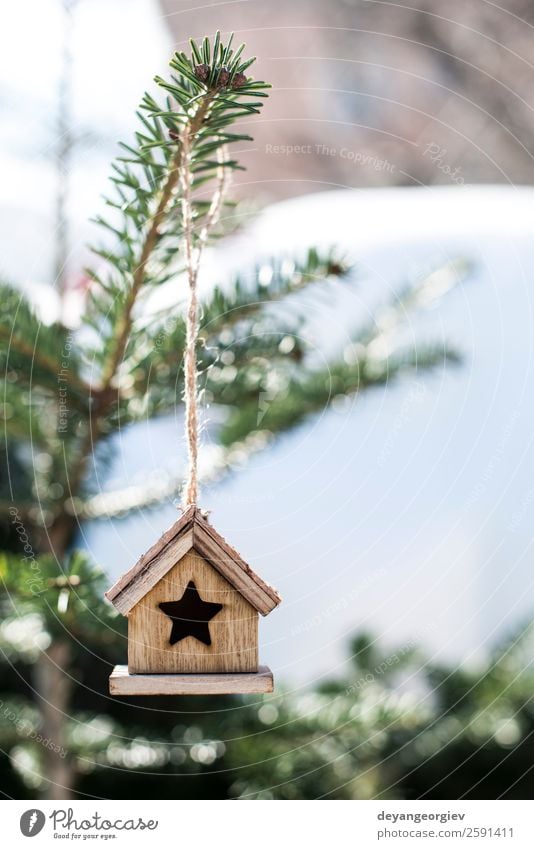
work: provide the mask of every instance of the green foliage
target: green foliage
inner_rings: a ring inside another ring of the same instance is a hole
[[[191,41],[191,58],[180,52],[175,53],[169,64],[173,72],[169,79],[155,78],[157,85],[168,93],[163,105],[146,92],[137,115],[139,124],[133,145],[122,145],[125,152],[113,166],[113,195],[105,201],[114,214],[109,218],[99,217],[95,220],[111,238],[111,246],[101,245],[93,249],[105,268],[88,269],[95,284],[85,322],[94,330],[95,340],[90,355],[105,380],[110,378],[109,355],[116,366],[123,359],[128,361],[143,340],[142,330],[131,333],[132,311],[141,289],[160,285],[176,275],[181,244],[183,188],[179,177],[185,167],[191,172],[194,238],[199,239],[210,204],[209,183],[220,179],[221,172],[235,170],[240,165],[227,154],[228,145],[251,138],[229,130],[240,117],[259,113],[269,85],[244,76],[254,59],[242,60],[243,45],[234,52],[231,38],[225,46],[217,33],[212,48],[206,50],[207,38],[200,47]],[[188,135],[190,147],[189,161],[184,161],[183,133]],[[199,61],[209,53],[211,60]]]
[[[533,787],[530,739],[534,730],[532,651],[532,625],[499,646],[485,664],[468,668],[432,664],[413,642],[386,650],[371,636],[364,634],[355,639],[346,676],[328,680],[311,690],[281,692],[268,696],[192,700],[152,699],[149,711],[141,699],[142,710],[132,710],[132,700],[111,702],[97,693],[105,681],[105,667],[94,682],[84,673],[89,687],[68,721],[65,746],[77,769],[79,793],[116,798],[367,799],[436,798],[530,798]],[[0,745],[13,761],[0,763],[5,786],[16,787],[18,775],[22,781],[20,796],[32,797],[39,788],[39,764],[42,753],[40,717],[30,699],[7,691],[0,703]],[[15,663],[18,649],[15,645],[10,656]],[[87,668],[81,663],[77,675]]]
[[[89,271],[93,281],[79,331],[71,332],[59,322],[44,326],[23,295],[5,284],[0,292],[0,337],[5,344],[2,356],[7,477],[9,482],[0,510],[4,536],[9,536],[9,502],[23,506],[25,519],[37,549],[47,550],[48,529],[63,551],[70,541],[96,466],[107,461],[106,440],[116,430],[141,419],[174,411],[182,402],[185,325],[182,305],[160,317],[146,307],[153,289],[180,275],[184,264],[182,247],[183,227],[184,173],[191,175],[193,240],[199,246],[217,231],[203,231],[211,198],[221,189],[224,173],[240,166],[227,153],[229,145],[246,137],[232,129],[236,119],[258,113],[269,86],[247,76],[253,59],[243,59],[243,46],[235,49],[216,35],[213,42],[191,43],[190,57],[179,51],[172,57],[170,77],[155,80],[165,95],[161,103],[146,93],[138,114],[139,130],[113,167],[112,192],[107,201],[110,216],[97,218],[107,241],[96,248],[97,265]],[[349,264],[334,251],[317,251],[312,247],[301,257],[275,257],[216,286],[202,298],[198,355],[203,401],[218,409],[217,420],[224,422],[215,436],[230,451],[235,444],[258,447],[270,441],[255,434],[274,436],[297,426],[341,396],[351,396],[391,379],[407,368],[425,369],[452,357],[448,349],[401,350],[392,335],[391,314],[397,325],[422,304],[421,297],[436,288],[430,277],[410,286],[397,301],[378,311],[374,321],[355,333],[351,351],[339,351],[320,364],[304,342],[308,299],[327,293],[334,299],[333,280],[353,285]],[[376,342],[387,333],[391,344],[388,356],[376,356]],[[457,284],[465,271],[449,271]],[[386,312],[390,325],[383,327]]]
[[[0,644],[8,656],[14,651],[16,656],[28,651],[30,657],[36,654],[36,649],[45,647],[55,638],[67,636],[73,643],[89,641],[93,644],[112,645],[117,636],[125,632],[124,620],[116,614],[116,610],[104,601],[103,595],[107,585],[107,578],[92,562],[85,552],[75,551],[65,557],[64,563],[58,563],[53,555],[43,555],[36,557],[30,549],[28,553],[21,556],[5,552],[0,554],[0,579],[3,589],[0,599],[0,607],[2,622],[0,629]],[[23,643],[15,641],[14,647],[10,643],[9,634],[13,632],[24,634],[24,621],[28,616],[35,627],[39,622],[39,640],[29,640],[26,649],[22,649]]]
[[[270,369],[284,367],[284,363],[303,358],[303,346],[296,333],[303,322],[302,311],[297,305],[290,307],[290,297],[313,285],[324,284],[335,277],[344,278],[348,270],[333,251],[318,252],[311,248],[300,261],[274,259],[237,276],[226,286],[216,286],[201,303],[198,357],[201,380],[210,402],[224,406],[248,397],[257,381],[256,373],[260,364],[269,364]],[[180,403],[183,390],[183,355],[185,344],[185,317],[181,312],[177,315],[156,316],[148,322],[129,359],[122,365],[127,366],[133,390],[120,399],[116,412],[117,420],[122,426],[139,418],[139,399],[143,399],[142,410],[144,416],[170,412]],[[228,381],[220,380],[221,370],[231,361],[233,377],[231,387]],[[288,305],[281,314],[275,314],[268,308],[282,301]]]
[[[0,701],[0,741],[12,760],[0,762],[11,785],[30,795],[43,791],[42,772],[63,764],[45,759],[48,749],[38,737],[52,724],[76,769],[80,791],[91,795],[146,794],[145,769],[153,766],[163,778],[147,791],[166,795],[165,778],[173,782],[183,773],[183,796],[195,793],[189,777],[199,776],[212,795],[296,798],[316,795],[365,796],[376,792],[383,780],[378,765],[393,729],[419,728],[422,714],[405,710],[386,688],[379,692],[376,710],[336,681],[298,701],[287,694],[276,700],[227,702],[231,710],[220,719],[220,702],[192,721],[190,715],[177,722],[172,704],[168,721],[139,719],[134,729],[130,710],[103,697],[110,664],[124,658],[124,622],[103,600],[104,578],[85,555],[71,550],[96,474],[110,461],[110,436],[126,425],[172,411],[182,404],[185,325],[180,296],[184,266],[184,208],[192,210],[194,250],[222,233],[211,214],[215,200],[223,194],[226,173],[241,167],[228,153],[230,145],[250,138],[234,129],[235,121],[258,113],[269,86],[246,75],[253,61],[216,35],[213,42],[191,43],[191,54],[174,53],[169,78],[155,80],[163,93],[161,102],[146,93],[138,112],[138,131],[114,165],[106,214],[96,218],[102,235],[89,276],[92,282],[80,327],[73,332],[61,323],[43,324],[24,295],[4,283],[0,288],[0,322],[3,442],[0,451],[0,533],[4,552],[0,557],[0,648],[5,659],[4,696]],[[406,369],[428,369],[456,357],[447,347],[404,347],[401,329],[407,317],[464,279],[466,270],[453,264],[407,286],[401,296],[378,310],[372,321],[356,330],[347,349],[328,350],[321,361],[305,342],[310,299],[334,302],[337,286],[354,286],[350,264],[334,250],[310,250],[298,257],[277,256],[216,285],[202,297],[198,354],[203,402],[217,408],[215,437],[227,453],[255,450],[326,409],[335,399],[351,397],[392,379]],[[35,694],[46,692],[43,658],[56,673],[54,650],[70,672],[58,684],[57,707]],[[156,288],[176,280],[175,308],[156,316],[149,305]],[[211,780],[212,763],[222,767],[220,776]],[[21,682],[30,679],[37,683],[21,692]],[[116,786],[118,769],[125,780],[120,791]],[[129,507],[121,502],[115,512],[124,514]],[[63,718],[51,717],[46,705]],[[143,791],[131,787],[142,780]]]
[[[22,384],[26,387],[36,386],[40,391],[48,390],[52,395],[57,391],[58,379],[64,368],[63,362],[66,357],[65,351],[70,350],[68,330],[58,322],[47,325],[40,321],[25,297],[20,291],[2,282],[0,289],[0,368],[8,383]],[[88,403],[88,387],[79,376],[80,366],[77,354],[69,354],[69,372],[65,374],[68,379],[73,401],[85,409]]]
[[[250,369],[241,373],[249,392],[241,393],[239,382],[230,384],[223,398],[232,406],[219,435],[221,442],[226,445],[242,440],[258,425],[258,410],[262,392],[265,400],[261,417],[261,428],[271,434],[279,434],[300,425],[331,405],[334,400],[342,400],[383,384],[389,383],[410,370],[425,371],[459,362],[458,353],[450,346],[423,344],[408,347],[399,342],[403,326],[434,285],[436,272],[448,276],[455,286],[467,271],[462,262],[430,273],[406,287],[401,296],[397,295],[379,309],[373,319],[355,332],[339,358],[330,360],[326,365],[317,365],[312,353],[300,345],[295,352],[298,356],[285,359],[285,368],[273,373],[270,357],[260,355],[249,361]],[[343,267],[337,263],[332,262],[336,270]],[[254,378],[249,377],[252,370]]]

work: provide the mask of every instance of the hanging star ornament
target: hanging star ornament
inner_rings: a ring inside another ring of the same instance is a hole
[[[208,646],[211,646],[211,637],[208,622],[222,610],[223,605],[219,603],[205,602],[200,596],[193,580],[188,583],[183,595],[179,601],[162,602],[158,605],[162,612],[172,620],[172,626],[169,643],[173,645],[190,635]]]

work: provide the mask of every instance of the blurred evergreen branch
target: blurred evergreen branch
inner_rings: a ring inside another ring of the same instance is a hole
[[[370,634],[361,634],[353,640],[346,675],[326,680],[312,689],[280,691],[265,697],[238,697],[177,703],[162,699],[156,702],[154,711],[136,711],[132,718],[132,704],[113,703],[86,690],[83,704],[77,704],[67,721],[62,755],[72,763],[80,794],[112,798],[371,799],[529,798],[532,792],[531,739],[534,732],[532,649],[533,629],[531,624],[496,647],[485,662],[469,667],[432,663],[413,640],[386,649]],[[5,787],[18,787],[17,798],[32,798],[44,787],[43,759],[48,745],[56,745],[56,740],[46,738],[40,715],[29,696],[9,691],[9,684],[0,701],[0,748],[7,754],[0,758],[0,772]],[[0,642],[12,661],[28,657],[26,645],[11,621],[0,626]],[[80,656],[80,675],[89,673]]]
[[[172,281],[179,293],[183,277],[183,176],[186,168],[192,183],[193,249],[198,252],[208,240],[220,237],[224,228],[209,217],[224,177],[242,166],[228,153],[234,143],[250,139],[234,129],[235,121],[258,114],[269,85],[247,76],[253,60],[216,35],[212,42],[191,43],[191,54],[174,53],[169,77],[155,79],[163,94],[160,102],[146,93],[138,113],[138,132],[114,165],[106,214],[96,218],[103,238],[94,248],[95,262],[88,272],[91,282],[80,328],[74,331],[57,322],[44,324],[23,294],[6,284],[0,285],[0,342],[3,440],[0,450],[0,529],[3,553],[0,558],[0,645],[13,675],[32,679],[31,690],[22,702],[14,692],[13,710],[25,718],[23,728],[55,739],[54,746],[69,753],[64,761],[57,750],[27,740],[15,723],[4,724],[0,706],[0,736],[13,729],[12,758],[24,786],[63,799],[66,788],[95,771],[101,776],[134,763],[140,748],[152,763],[180,763],[181,754],[150,742],[140,727],[138,743],[124,744],[121,724],[90,716],[76,704],[103,690],[108,664],[125,657],[124,624],[102,600],[103,578],[84,554],[70,550],[82,519],[117,516],[174,496],[178,482],[169,471],[123,493],[98,492],[98,474],[110,464],[113,434],[133,422],[174,411],[182,405],[185,323],[178,293],[167,313],[154,315],[149,302],[155,290]],[[320,361],[305,340],[311,299],[325,310],[335,301],[337,287],[353,285],[350,263],[336,251],[311,248],[299,257],[274,256],[203,294],[200,327],[199,363],[203,402],[215,411],[214,449],[205,455],[204,480],[213,480],[239,467],[249,456],[330,406],[338,397],[352,397],[386,383],[408,369],[427,370],[458,359],[448,346],[404,344],[401,333],[410,317],[466,278],[463,264],[452,263],[409,285],[352,335],[349,345]],[[290,703],[280,706],[303,749],[309,746],[316,728]],[[191,758],[197,773],[222,751],[214,729],[210,745]],[[326,737],[314,750],[313,763],[326,770],[331,744]],[[232,785],[230,795],[257,794],[262,778]],[[276,743],[285,775],[292,772],[284,739]],[[257,716],[251,711],[246,722],[262,742]],[[340,717],[350,721],[353,707],[345,700],[338,709]],[[323,694],[318,695],[318,715],[328,710]],[[102,678],[85,687],[97,667]],[[392,711],[392,722],[400,722],[404,714]],[[75,719],[66,721],[74,705]]]

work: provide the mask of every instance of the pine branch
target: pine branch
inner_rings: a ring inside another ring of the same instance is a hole
[[[377,386],[392,382],[400,375],[410,370],[426,371],[460,361],[457,353],[453,348],[429,346],[397,352],[395,356],[381,360],[363,354],[356,362],[348,363],[342,360],[334,361],[325,368],[310,371],[301,378],[296,377],[283,383],[281,391],[263,394],[267,396],[262,406],[260,395],[256,392],[249,402],[234,410],[217,435],[222,445],[229,446],[244,439],[250,433],[261,428],[271,437],[286,432],[299,426],[312,416],[329,407],[336,398],[354,396]]]
[[[228,329],[233,325],[247,318],[252,318],[269,304],[278,302],[303,290],[311,285],[333,279],[343,279],[353,268],[334,247],[327,251],[319,251],[311,247],[302,259],[296,259],[291,257],[275,258],[264,262],[245,275],[238,274],[228,287],[216,287],[208,302],[202,305],[201,332],[208,338]]]
[[[379,367],[375,364],[366,371],[342,363],[334,364],[327,370],[311,374],[303,383],[289,385],[283,399],[268,401],[264,412],[259,405],[257,393],[250,403],[243,403],[238,414],[232,415],[218,432],[219,445],[204,453],[204,461],[199,478],[203,486],[216,483],[230,475],[243,466],[251,456],[267,449],[277,437],[305,423],[307,419],[330,406],[338,395],[353,395],[394,380],[411,370],[426,372],[435,368],[459,362],[458,354],[451,348],[428,347],[417,351],[417,355],[408,350],[401,353],[392,361]],[[123,518],[133,512],[154,508],[166,502],[175,500],[183,481],[183,471],[172,472],[161,469],[149,474],[140,484],[133,484],[121,490],[100,493],[79,502],[76,507],[76,515],[80,521],[102,518]],[[264,418],[257,422],[261,412]]]
[[[198,63],[194,57],[203,55],[198,45],[192,43],[192,57],[176,52],[170,64],[174,72],[170,80],[156,79],[157,84],[169,93],[164,109],[148,93],[144,97],[138,117],[142,127],[137,133],[135,146],[124,146],[128,155],[114,165],[116,195],[106,202],[115,210],[115,221],[108,221],[101,217],[96,221],[115,239],[115,247],[95,250],[108,266],[107,274],[95,268],[89,272],[95,283],[89,321],[99,336],[90,352],[101,365],[100,393],[104,395],[116,380],[123,358],[128,356],[128,342],[134,328],[134,308],[145,287],[158,285],[168,277],[176,261],[182,235],[181,210],[183,175],[183,140],[187,136],[191,162],[186,163],[193,175],[191,186],[194,195],[192,206],[195,244],[206,241],[213,227],[213,205],[205,199],[208,184],[220,178],[221,172],[235,169],[239,163],[224,156],[227,145],[243,137],[230,133],[228,129],[243,112],[258,112],[262,104],[256,98],[266,97],[267,84],[245,78],[244,71],[252,62],[241,62],[242,47],[235,53],[216,36],[212,64]],[[245,101],[254,96],[254,102]]]
[[[102,600],[106,581],[104,573],[93,564],[85,552],[76,551],[69,554],[60,565],[54,556],[24,557],[4,552],[0,552],[0,607],[4,621],[11,616],[18,620],[27,613],[37,613],[43,619],[43,627],[50,635],[62,637],[67,633],[76,640],[93,639],[105,641],[110,639],[121,624],[114,610]]]
[[[0,286],[0,340],[2,344],[0,354],[0,367],[4,374],[8,371],[17,373],[17,384],[50,390],[56,392],[60,378],[68,388],[72,401],[85,408],[89,392],[89,385],[80,377],[81,364],[74,340],[70,338],[68,329],[56,322],[47,326],[40,321],[28,301],[20,291],[2,282]]]
[[[73,507],[73,512],[80,521],[102,518],[122,518],[135,511],[156,507],[167,501],[174,501],[183,484],[184,474],[182,470],[174,472],[166,469],[159,469],[148,474],[141,483],[131,485],[122,489],[109,492],[102,492],[84,499],[79,499]],[[203,461],[200,472],[200,480],[203,485],[212,484],[229,475],[239,465],[243,465],[247,458],[260,451],[265,449],[272,440],[272,436],[263,431],[252,433],[243,440],[228,447],[212,446],[208,452],[203,451]]]
[[[134,146],[122,145],[127,154],[114,165],[115,196],[107,200],[116,215],[114,222],[99,217],[97,223],[114,237],[114,248],[97,248],[95,252],[105,262],[107,271],[92,269],[89,273],[94,282],[86,325],[94,331],[94,344],[86,349],[87,360],[100,371],[100,379],[94,391],[95,403],[78,461],[74,465],[70,479],[71,495],[76,495],[83,479],[88,456],[99,439],[108,432],[118,418],[123,365],[139,342],[135,318],[135,307],[145,291],[167,279],[179,250],[182,233],[179,215],[184,168],[192,168],[191,190],[193,194],[220,175],[221,169],[234,169],[238,163],[220,156],[218,151],[242,137],[229,132],[229,128],[241,115],[258,112],[268,87],[264,82],[252,82],[244,73],[253,60],[241,61],[242,47],[234,53],[230,42],[223,46],[218,33],[214,40],[212,61],[198,62],[198,56],[212,55],[209,39],[205,39],[201,48],[193,42],[191,59],[180,52],[175,54],[170,63],[173,73],[169,81],[157,77],[155,82],[169,94],[163,107],[146,93],[138,117],[142,127],[136,134]],[[192,201],[191,214],[195,222],[194,241],[208,240],[212,205],[200,198]],[[183,141],[187,139],[189,154],[185,163]]]
[[[224,387],[216,399],[229,405],[230,413],[219,434],[220,443],[229,446],[242,439],[256,428],[275,436],[301,424],[311,415],[329,406],[336,396],[349,396],[392,380],[408,369],[429,370],[445,363],[457,363],[460,359],[456,350],[449,345],[437,346],[420,345],[416,347],[403,348],[398,336],[409,315],[431,304],[467,278],[472,266],[461,257],[431,271],[414,282],[401,287],[400,293],[377,309],[371,320],[356,332],[343,357],[333,361],[324,368],[316,369],[305,361],[295,368],[276,373],[269,361],[257,370],[256,381],[248,381],[248,393],[241,392],[238,380]]]
[[[231,357],[235,367],[247,369],[253,358],[298,361],[305,355],[298,333],[302,318],[302,312],[297,302],[282,314],[271,315],[268,308],[283,301],[289,304],[293,296],[306,289],[336,279],[345,279],[350,267],[334,250],[319,252],[311,248],[302,259],[272,259],[246,273],[239,274],[225,287],[218,287],[201,303],[199,359],[199,370],[203,387],[218,399],[222,384],[216,380],[217,368]],[[174,408],[183,388],[183,356],[185,344],[185,318],[181,313],[170,326],[168,316],[158,318],[137,332],[137,343],[124,367],[134,380],[132,394],[134,398],[145,397],[144,405],[131,404],[127,397],[117,410],[116,425],[130,421],[141,415],[161,413]],[[249,382],[244,370],[240,375],[240,382]]]

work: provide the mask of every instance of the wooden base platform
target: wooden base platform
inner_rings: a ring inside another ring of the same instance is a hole
[[[130,674],[126,665],[117,665],[109,677],[109,690],[111,695],[118,696],[186,695],[243,694],[269,693],[273,691],[273,674],[267,666],[260,666],[256,673],[152,674]]]

